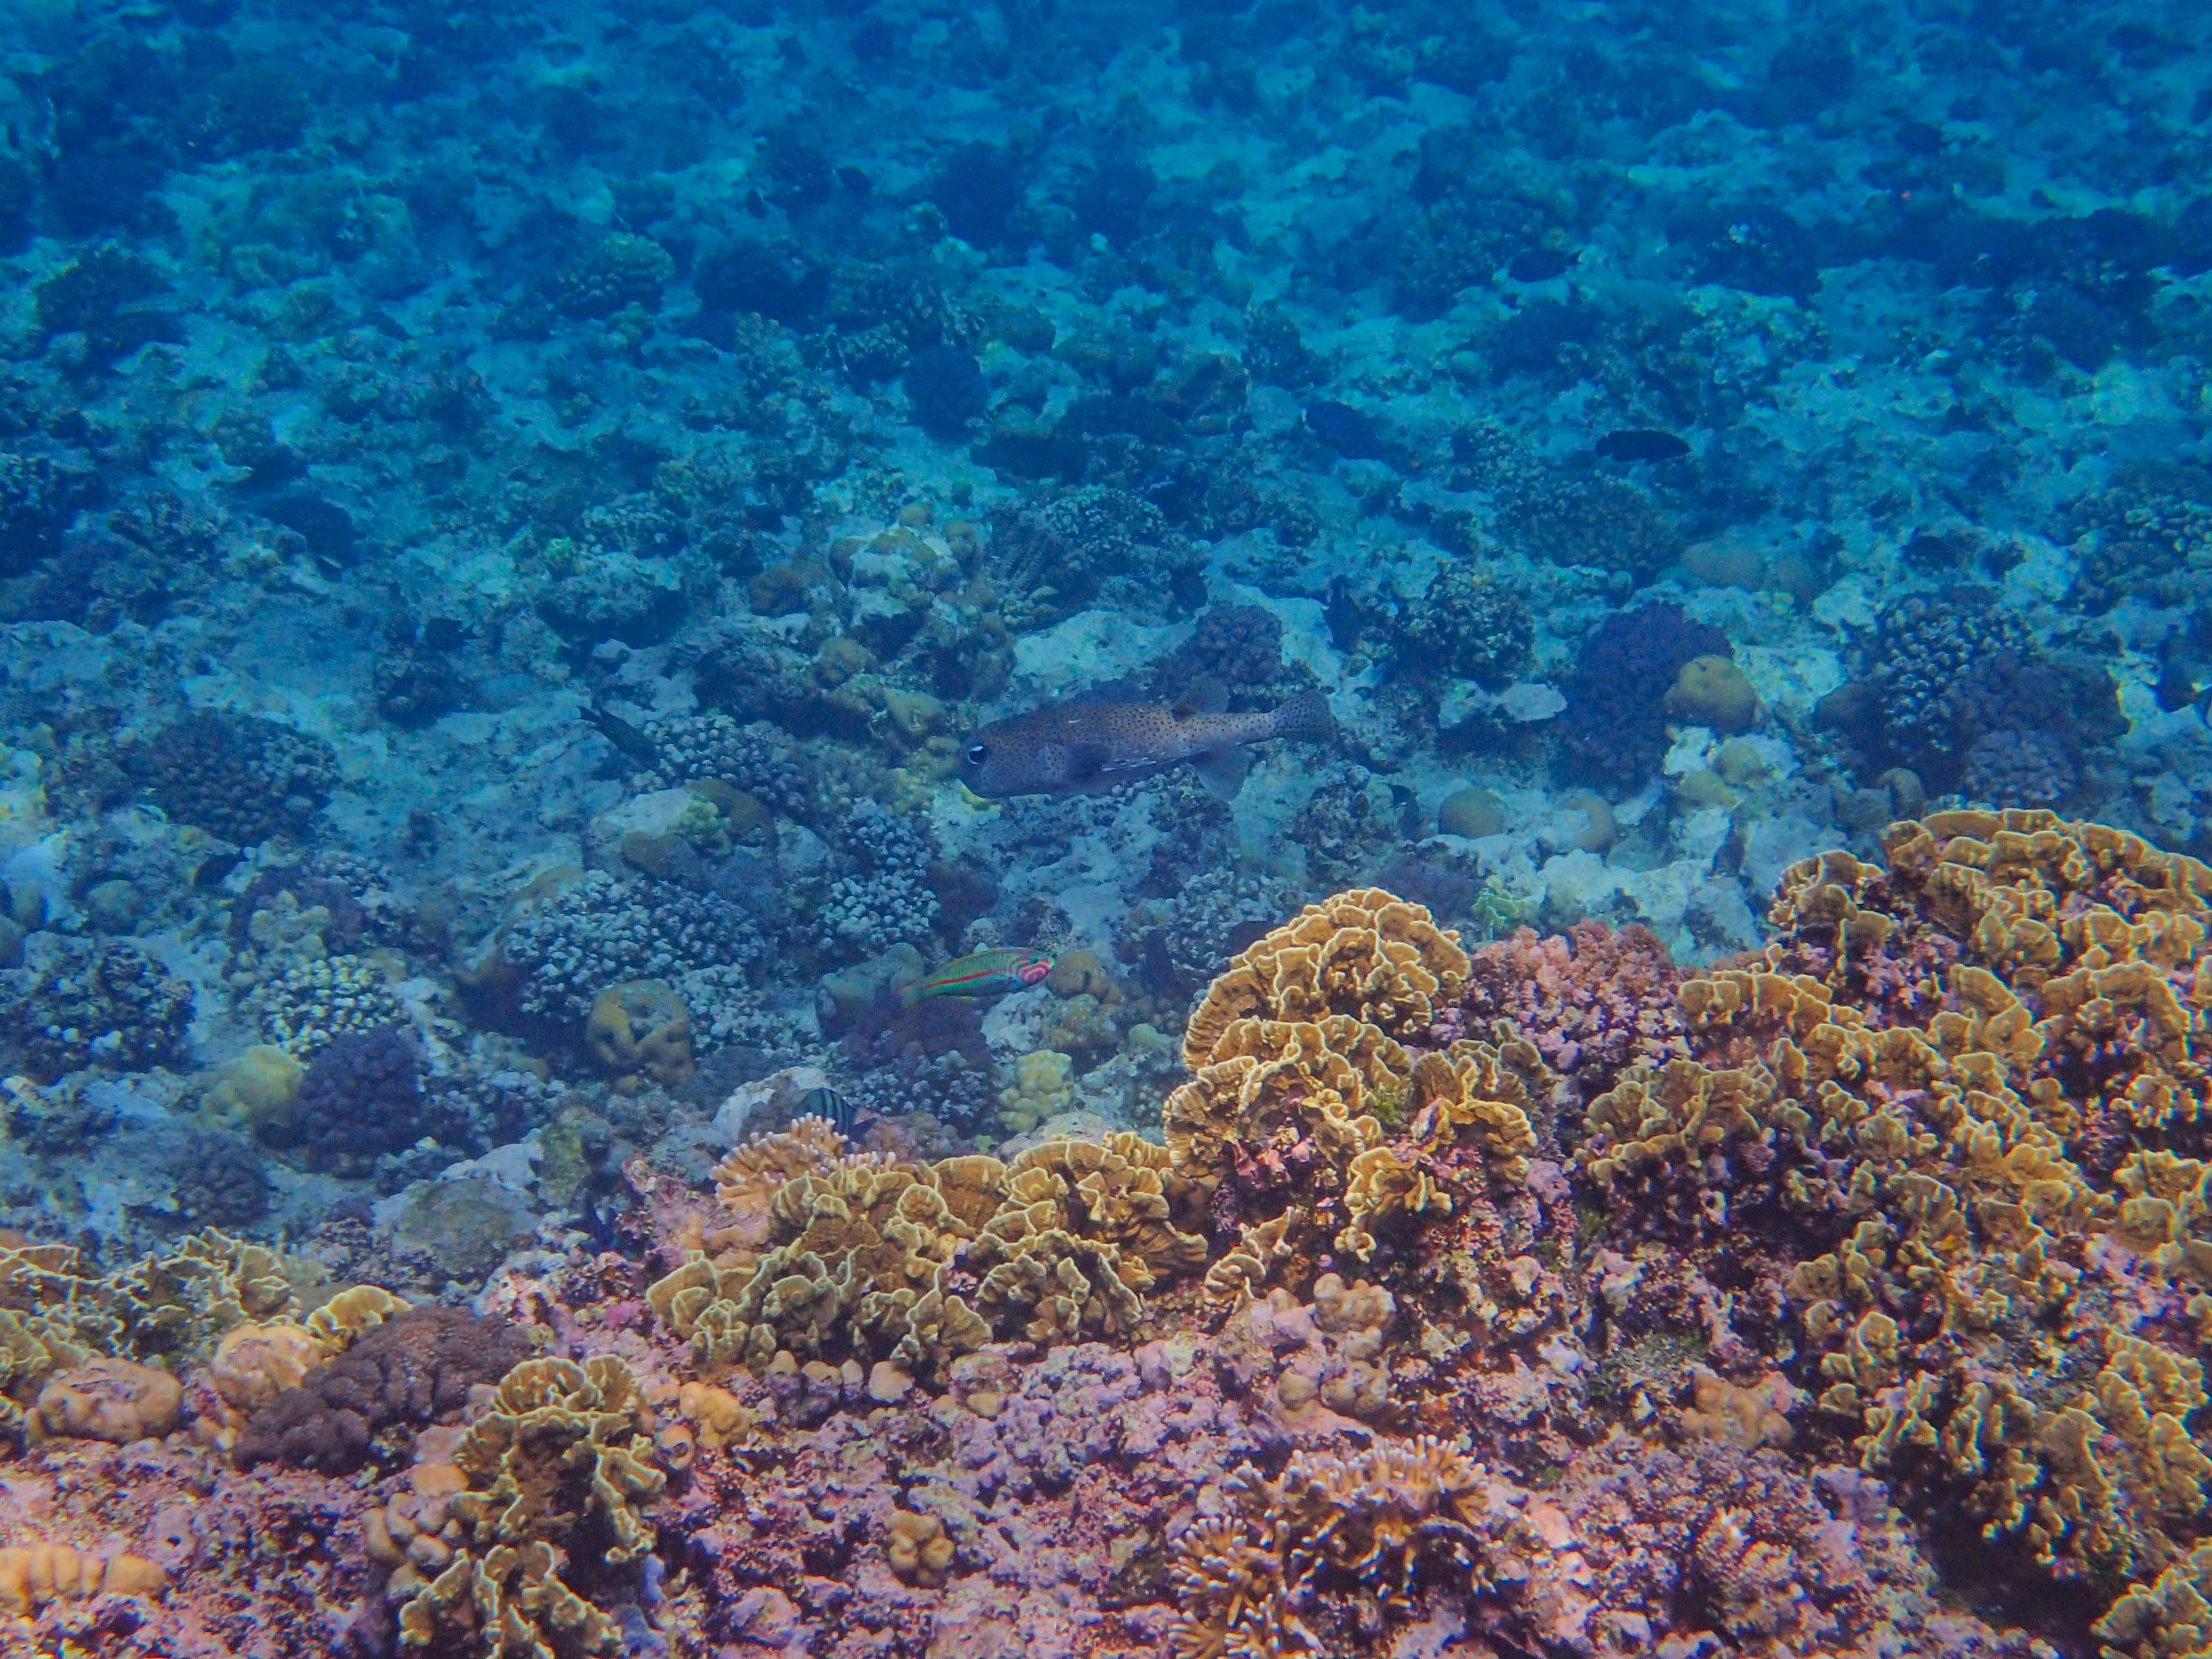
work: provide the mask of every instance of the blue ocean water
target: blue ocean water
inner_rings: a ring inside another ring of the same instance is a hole
[[[2017,0],[1599,4],[852,0],[466,7],[413,0],[13,0],[0,25],[0,1654],[2195,1654],[2212,1577],[2200,1339],[2211,1260],[2199,866],[2212,853],[2212,10]],[[540,1385],[636,1453],[639,1542],[603,1494],[498,1539],[554,1553],[486,1589],[494,1522],[410,1507],[495,1486],[457,1447],[529,1354],[629,1368]],[[353,1342],[309,1317],[356,1284],[416,1304],[416,1347],[308,1401]],[[1531,1139],[1436,1117],[1437,1061],[1534,1044],[1504,1099]],[[1369,1551],[1275,1559],[1231,1595],[1224,1530],[1264,1479],[1269,1512]],[[1601,1150],[1638,1123],[1684,1192],[1624,1198]],[[1735,964],[1796,1061],[1676,980]],[[1081,1466],[1146,1471],[1128,1510],[1058,1510]],[[1674,1065],[1707,1067],[1699,1105],[1605,1106]],[[1876,873],[1917,821],[1945,846],[1942,881]],[[1280,939],[1304,907],[1374,889],[1363,920]],[[1330,1533],[1296,1495],[1304,1455],[1352,1516]],[[1918,1071],[1848,1032],[1933,1030]],[[1234,1131],[1167,1112],[1196,1077]],[[1730,1199],[1759,1242],[1729,1277]],[[1446,1441],[1494,1483],[1436,1474]]]

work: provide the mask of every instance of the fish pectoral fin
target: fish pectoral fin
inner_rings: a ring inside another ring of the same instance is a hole
[[[1239,792],[1253,763],[1249,750],[1239,747],[1198,757],[1192,764],[1205,788],[1223,801],[1231,800]]]
[[[1186,720],[1197,716],[1225,713],[1229,701],[1228,687],[1218,677],[1201,674],[1192,680],[1170,711],[1178,720]]]
[[[1138,763],[1119,754],[1109,745],[1087,744],[1070,746],[1067,754],[1066,775],[1071,782],[1079,782],[1113,776],[1133,768]]]

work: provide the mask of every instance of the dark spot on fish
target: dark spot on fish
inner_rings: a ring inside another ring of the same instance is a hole
[[[2198,688],[2196,678],[2183,663],[2170,660],[2163,665],[2155,687],[2155,697],[2161,710],[2170,713],[2189,707],[2197,700]]]
[[[303,537],[310,555],[325,568],[349,568],[355,561],[356,529],[350,514],[337,503],[309,492],[301,491],[283,495],[269,502],[263,509],[265,517]]]
[[[243,854],[232,852],[214,854],[201,863],[193,872],[192,884],[196,889],[209,890],[219,887],[242,860]]]
[[[1310,405],[1304,413],[1306,428],[1324,445],[1346,459],[1389,460],[1390,447],[1372,418],[1363,411],[1340,402],[1323,400]]]
[[[1531,283],[1552,280],[1562,275],[1569,269],[1571,262],[1565,253],[1552,249],[1531,248],[1515,255],[1507,267],[1509,276],[1516,282]]]
[[[420,642],[427,649],[442,653],[458,649],[473,635],[473,624],[463,619],[434,616],[424,622],[420,631]]]
[[[1626,462],[1656,462],[1679,459],[1690,454],[1690,445],[1680,437],[1662,430],[1646,428],[1631,428],[1610,432],[1598,441],[1595,449],[1598,456],[1605,459]]]
[[[840,184],[848,192],[855,196],[865,197],[871,193],[872,186],[870,176],[857,167],[844,165],[836,169],[836,175]]]

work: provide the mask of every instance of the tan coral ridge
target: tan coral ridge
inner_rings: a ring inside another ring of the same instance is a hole
[[[456,1643],[486,1653],[567,1658],[623,1652],[623,1632],[617,1621],[567,1582],[572,1562],[626,1567],[649,1553],[657,1534],[644,1511],[664,1490],[667,1476],[652,1462],[653,1419],[635,1378],[619,1359],[602,1356],[578,1363],[554,1358],[527,1360],[513,1369],[457,1446],[452,1468],[417,1468],[412,1494],[379,1510],[369,1528],[369,1553],[392,1569],[386,1593],[398,1606],[401,1644],[414,1650]]]
[[[1897,824],[1886,835],[1887,869],[1833,853],[1788,872],[1770,916],[1779,933],[1759,962],[1685,980],[1680,993],[1697,1057],[1637,1071],[1589,1108],[1581,1168],[1629,1221],[1777,1251],[1826,1419],[1852,1433],[1861,1462],[1932,1504],[1959,1503],[1993,1540],[2016,1539],[2038,1559],[2130,1591],[2110,1616],[2114,1631],[2133,1632],[2188,1588],[2168,1575],[2204,1534],[2212,1465],[2194,1437],[2206,1398],[2194,1331],[2142,1320],[2141,1278],[2170,1282],[2201,1325],[2212,1318],[2212,1171],[2168,1141],[2205,1120],[2209,976],[2198,971],[2212,910],[2212,870],[2120,831],[2038,812],[1958,812]]]
[[[167,1574],[158,1564],[129,1553],[99,1553],[62,1544],[41,1544],[0,1549],[0,1610],[23,1617],[55,1601],[85,1600],[104,1594],[159,1597],[167,1589]]]
[[[647,1301],[662,1321],[692,1345],[696,1364],[708,1372],[741,1364],[762,1371],[780,1351],[812,1359],[872,1352],[915,1373],[942,1365],[1003,1334],[1048,1343],[1091,1334],[1127,1337],[1144,1319],[1143,1293],[1164,1276],[1195,1272],[1205,1261],[1205,1241],[1176,1224],[1181,1192],[1164,1150],[1127,1133],[1099,1144],[1054,1139],[1006,1162],[980,1155],[922,1163],[839,1154],[821,1130],[804,1127],[738,1150],[716,1172],[731,1225],[708,1232],[684,1265],[648,1288]]]
[[[1280,1279],[1310,1280],[1308,1264],[1331,1247],[1364,1263],[1375,1253],[1380,1232],[1402,1219],[1450,1215],[1456,1189],[1523,1182],[1536,1140],[1531,1114],[1552,1081],[1534,1045],[1505,1030],[1414,1056],[1407,1045],[1424,1038],[1439,1007],[1464,983],[1469,963],[1455,936],[1438,927],[1426,909],[1371,888],[1341,894],[1308,909],[1234,958],[1191,1017],[1183,1055],[1194,1076],[1167,1098],[1163,1125],[1174,1169],[1207,1200],[1231,1194],[1238,1238],[1208,1272],[1208,1290],[1231,1304]]]

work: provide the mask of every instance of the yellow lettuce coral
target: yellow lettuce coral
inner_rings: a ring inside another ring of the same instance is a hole
[[[1267,1481],[1248,1464],[1223,1484],[1237,1513],[1194,1523],[1178,1541],[1169,1576],[1183,1612],[1170,1638],[1179,1659],[1213,1659],[1230,1653],[1270,1654],[1331,1650],[1310,1620],[1328,1595],[1355,1595],[1397,1616],[1409,1612],[1415,1583],[1425,1573],[1454,1574],[1481,1589],[1488,1584],[1481,1471],[1447,1443],[1426,1435],[1405,1443],[1382,1442],[1352,1457],[1304,1451],[1292,1455],[1278,1480]]]
[[[779,1351],[805,1357],[874,1352],[913,1372],[943,1364],[991,1340],[998,1325],[1043,1341],[1133,1330],[1144,1316],[1141,1293],[1163,1275],[1194,1272],[1205,1263],[1206,1243],[1173,1224],[1176,1197],[1187,1195],[1164,1150],[1121,1133],[1103,1144],[1048,1141],[1007,1164],[989,1157],[953,1158],[930,1164],[845,1158],[785,1177],[779,1164],[757,1249],[734,1248],[719,1258],[701,1251],[647,1290],[648,1305],[692,1347],[702,1369],[742,1364],[761,1370]],[[753,1202],[755,1176],[722,1184],[739,1201]],[[955,1266],[977,1282],[969,1294],[954,1289]],[[708,1236],[735,1238],[753,1229]]]
[[[2191,1592],[2189,1581],[2161,1577],[2204,1528],[2212,1468],[2192,1429],[2206,1401],[2199,1361],[2157,1324],[2131,1334],[2139,1304],[2113,1298],[2106,1238],[2191,1295],[2190,1312],[2212,1329],[2212,1185],[2204,1163],[2165,1139],[2203,1121],[2211,978],[2197,970],[2212,919],[2212,869],[2124,832],[2039,812],[1956,811],[1891,828],[1885,866],[1831,853],[1788,872],[1770,915],[1779,932],[1760,961],[1687,979],[1680,994],[1697,1056],[1633,1072],[1589,1108],[1577,1162],[1625,1216],[1728,1237],[1736,1250],[1774,1249],[1816,1374],[1823,1415],[1855,1433],[1859,1460],[1922,1503],[1959,1505],[1994,1540],[2014,1539],[2044,1564],[2138,1587],[2108,1620],[2117,1639],[2133,1640]],[[2105,1350],[2094,1377],[2057,1384],[2093,1330]]]
[[[412,1542],[404,1554],[387,1522],[380,1553],[396,1563],[390,1592],[398,1602],[401,1642],[412,1649],[458,1639],[487,1652],[553,1659],[617,1653],[623,1647],[620,1626],[564,1580],[569,1562],[626,1566],[650,1550],[655,1533],[643,1510],[662,1492],[667,1477],[651,1462],[653,1421],[635,1378],[618,1359],[597,1356],[580,1364],[550,1358],[525,1361],[510,1371],[453,1455],[463,1486],[437,1504],[447,1541],[426,1553]],[[420,1560],[447,1563],[426,1578]]]

